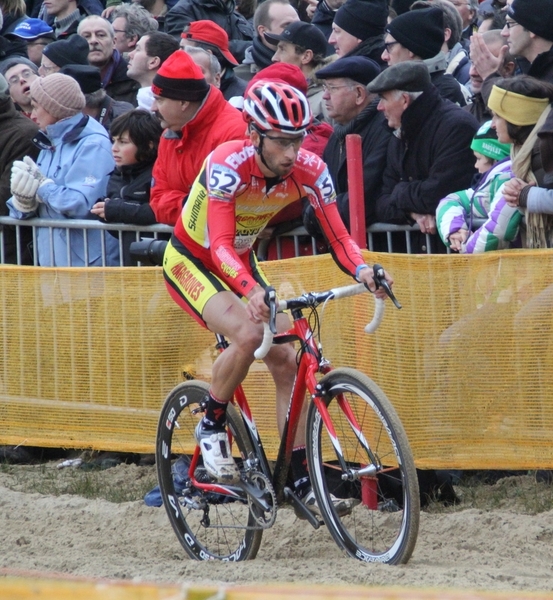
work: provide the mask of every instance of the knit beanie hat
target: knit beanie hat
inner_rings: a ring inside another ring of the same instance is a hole
[[[55,73],[43,78],[38,78],[33,81],[30,87],[31,98],[47,112],[55,118],[60,120],[74,116],[84,109],[85,105],[85,98],[81,91],[78,83],[70,76],[58,73]]]
[[[338,10],[334,18],[334,23],[346,32],[363,41],[371,37],[383,35],[385,30],[388,14],[388,5],[387,0],[347,0]]]
[[[91,94],[96,92],[102,88],[102,84],[100,70],[96,67],[89,65],[70,64],[61,68],[60,72],[69,76],[76,80],[83,94]]]
[[[44,48],[43,53],[45,56],[60,68],[68,64],[75,64],[88,65],[89,44],[84,37],[74,34],[70,39],[53,42]]]
[[[395,11],[398,16],[409,11],[411,4],[413,4],[413,0],[391,0],[390,7]]]
[[[206,96],[210,88],[199,66],[196,64],[188,53],[178,50],[173,53],[162,65],[154,77],[152,86],[151,87],[153,94],[163,97],[176,100],[190,101],[194,102],[203,100]]]
[[[38,67],[32,62],[27,58],[22,56],[11,56],[0,62],[0,72],[3,76],[10,69],[14,66],[21,64],[28,66],[33,72],[33,73],[38,74]]]
[[[514,0],[508,11],[509,16],[523,27],[532,33],[549,41],[553,41],[553,0]]]
[[[389,24],[386,30],[394,39],[422,60],[435,57],[441,50],[445,38],[443,13],[441,9],[432,7],[424,9],[412,10],[397,17]]]
[[[491,120],[484,123],[477,132],[471,144],[471,149],[487,157],[497,161],[502,160],[510,155],[511,144],[498,142],[496,130],[491,127]]]

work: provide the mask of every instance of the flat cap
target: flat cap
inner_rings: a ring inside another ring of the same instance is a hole
[[[365,56],[354,56],[341,58],[316,72],[317,79],[342,78],[348,78],[363,85],[367,85],[371,82],[379,75],[381,70],[379,65],[373,60]]]
[[[422,92],[428,89],[431,85],[430,75],[426,66],[422,61],[406,61],[391,66],[386,69],[367,86],[367,90],[372,93],[379,93],[391,90],[399,90],[409,92]]]

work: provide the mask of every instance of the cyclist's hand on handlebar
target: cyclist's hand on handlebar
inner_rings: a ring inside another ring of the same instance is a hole
[[[249,319],[256,324],[269,321],[270,314],[270,310],[265,301],[265,292],[260,286],[256,286],[247,296],[249,301],[246,307],[246,309]]]
[[[358,278],[360,282],[364,284],[370,291],[374,293],[376,297],[380,299],[385,300],[387,297],[386,291],[380,286],[377,290],[376,284],[374,280],[374,274],[372,268],[368,268],[360,270]],[[393,280],[391,276],[384,270],[384,276],[390,288],[391,288],[393,284]]]

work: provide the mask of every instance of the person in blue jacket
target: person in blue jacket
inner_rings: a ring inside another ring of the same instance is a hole
[[[103,126],[82,112],[85,105],[85,99],[76,81],[67,75],[56,73],[43,78],[37,78],[31,85],[32,115],[41,128],[34,141],[41,149],[36,164],[28,155],[21,161],[15,161],[12,168],[11,181],[12,196],[8,201],[10,216],[20,219],[35,217],[60,220],[81,219],[90,219],[90,210],[98,199],[105,197],[109,177],[115,166],[109,137]],[[51,237],[49,227],[40,227],[37,232],[37,245],[38,261],[41,266],[114,266],[119,264],[119,253],[117,241],[106,232],[90,229],[85,233],[82,229],[53,228]],[[105,264],[103,256],[103,245],[105,245]]]

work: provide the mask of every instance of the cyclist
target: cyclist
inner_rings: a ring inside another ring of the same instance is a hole
[[[239,472],[231,454],[225,429],[226,409],[236,387],[244,380],[254,359],[254,352],[261,343],[264,321],[268,321],[269,310],[264,301],[264,289],[268,284],[252,250],[256,238],[274,215],[286,206],[303,198],[309,198],[338,265],[381,298],[385,298],[384,290],[376,288],[371,269],[364,263],[358,247],[351,238],[341,220],[336,205],[334,188],[325,163],[315,155],[300,148],[312,118],[308,102],[301,92],[284,83],[261,81],[252,86],[246,95],[243,114],[249,126],[249,139],[224,143],[208,156],[194,184],[164,255],[164,276],[169,293],[180,306],[211,331],[225,336],[232,343],[214,362],[207,409],[195,432],[207,472],[218,481],[230,484],[238,482]],[[281,434],[296,372],[296,353],[291,343],[272,347],[264,360],[276,384],[277,420]],[[295,438],[291,466],[296,492],[311,511],[318,512],[307,474],[304,434],[304,423],[302,418]],[[278,314],[276,327],[283,332],[290,327],[287,315]],[[335,499],[338,512],[351,511],[351,501]],[[394,282],[386,275],[389,285]]]

